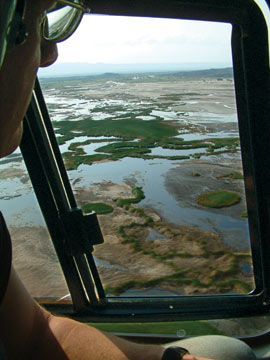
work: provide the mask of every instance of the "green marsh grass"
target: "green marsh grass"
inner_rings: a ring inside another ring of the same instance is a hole
[[[90,213],[93,211],[97,213],[98,214],[107,214],[113,212],[113,207],[110,205],[103,203],[88,203],[83,205],[82,204],[82,209],[83,213]]]
[[[197,203],[200,205],[207,207],[216,208],[220,208],[229,206],[233,205],[237,203],[241,200],[241,197],[237,193],[223,190],[215,190],[217,191],[213,191],[206,193],[200,194],[197,199]]]

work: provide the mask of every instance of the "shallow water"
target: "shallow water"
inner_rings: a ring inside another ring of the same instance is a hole
[[[146,241],[152,241],[158,239],[166,239],[166,236],[163,235],[159,233],[154,229],[150,228],[150,231],[147,237],[146,236]]]
[[[205,133],[207,134],[197,133],[181,133],[178,135],[174,137],[179,138],[183,138],[184,141],[188,141],[201,140],[212,138],[222,138],[235,137],[239,137],[239,135],[237,131],[233,132],[219,131],[221,132]]]
[[[100,152],[96,152],[95,150],[103,146],[110,144],[110,142],[106,141],[108,142],[94,142],[90,144],[86,145],[78,145],[78,147],[83,149],[85,151],[85,155],[91,155],[99,153],[100,155]],[[78,137],[68,141],[64,144],[60,146],[61,152],[69,152],[73,151],[69,149],[69,146],[74,143],[82,143],[88,140],[90,140],[91,139],[85,136],[81,136],[83,137]]]
[[[99,147],[105,146],[111,143],[109,142],[101,142],[97,143],[93,143],[88,145],[81,146],[85,152],[87,156],[88,155],[101,154],[105,152],[96,152],[96,149],[101,148]]]
[[[135,181],[137,186],[142,186],[145,194],[145,199],[140,202],[139,206],[156,210],[163,220],[180,225],[194,226],[205,231],[212,231],[222,235],[225,244],[235,249],[247,249],[250,247],[249,240],[248,223],[246,219],[241,218],[237,219],[232,217],[218,214],[206,210],[185,207],[174,198],[167,190],[164,183],[166,173],[177,165],[182,161],[172,161],[164,159],[152,160],[147,160],[132,158],[126,158],[115,162],[106,162],[101,164],[85,165],[80,165],[78,169],[69,172],[72,181],[79,177],[82,179],[75,185],[79,187],[84,186],[88,188],[99,182],[106,181],[110,181],[118,183],[129,182],[129,180]]]
[[[100,267],[105,267],[107,269],[114,269],[122,271],[127,271],[129,270],[125,267],[121,266],[117,264],[113,264],[105,260],[97,258],[98,257],[94,256],[93,257],[97,266]]]
[[[187,112],[188,115],[190,120],[197,121],[200,123],[209,122],[209,121],[213,122],[220,122],[224,123],[233,122],[237,122],[237,115],[235,114],[217,114],[213,113],[195,112]]]
[[[207,152],[207,148],[205,147],[193,149],[185,149],[181,150],[177,149],[165,149],[161,147],[158,147],[151,149],[151,153],[149,155],[171,156],[187,156],[192,155],[198,153],[205,153]]]
[[[110,181],[120,183],[131,182],[143,187],[146,198],[138,205],[147,208],[152,208],[160,214],[163,220],[180,225],[194,226],[203,230],[217,232],[223,236],[225,243],[233,248],[249,248],[247,219],[237,219],[193,207],[188,208],[176,200],[167,190],[165,186],[165,177],[168,171],[182,162],[163,159],[147,160],[132,158],[125,158],[119,161],[98,163],[91,165],[80,165],[78,169],[68,173],[72,181],[80,178],[76,185],[78,187],[84,186],[88,188],[99,182]],[[58,121],[71,117],[73,122],[91,115],[94,120],[102,120],[108,117],[115,118],[135,109],[134,113],[140,109],[151,106],[152,110],[149,116],[137,116],[146,121],[159,117],[165,120],[179,121],[190,124],[195,122],[216,124],[221,123],[237,122],[237,114],[215,114],[203,112],[188,112],[184,114],[180,112],[172,111],[169,106],[167,110],[161,110],[158,103],[134,98],[130,100],[105,98],[101,99],[92,99],[89,94],[89,99],[77,97],[66,88],[65,94],[59,90],[51,89],[45,91],[46,101],[49,106],[52,119]],[[2,191],[0,202],[1,209],[5,207],[11,222],[22,224],[21,215],[24,213],[26,223],[37,224],[43,223],[36,214],[37,204],[29,186],[16,179],[0,180]],[[74,138],[60,147],[62,152],[69,151],[68,147],[75,142],[82,142],[92,139],[105,141],[82,146],[88,156],[94,154],[96,149],[109,143],[106,137],[86,137],[74,132]],[[237,137],[237,132],[227,131],[200,133],[195,129],[193,133],[181,133],[177,137],[182,138],[186,141],[207,139],[213,137]],[[158,147],[151,149],[151,155],[172,156],[183,156],[206,152],[206,148],[177,150]],[[228,154],[224,154],[220,157],[228,160],[228,164],[236,160]],[[121,83],[109,81],[105,86],[122,87]],[[123,107],[112,113],[105,111],[111,107]],[[201,156],[211,162],[216,160],[216,156]],[[199,103],[197,101],[188,101],[190,105]],[[96,112],[90,111],[97,107],[101,110]],[[2,165],[3,167],[12,165]]]
[[[60,144],[60,149],[62,153],[70,151],[69,148],[70,145],[74,143],[81,143],[87,141],[89,138],[86,136],[78,136],[76,137],[75,137],[71,140],[66,141],[65,144],[61,145]]]
[[[177,112],[173,111],[165,111],[157,110],[153,110],[151,113],[151,115],[163,118],[163,120],[179,120],[180,118]]]

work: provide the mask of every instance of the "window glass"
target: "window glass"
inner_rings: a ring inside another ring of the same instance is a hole
[[[32,296],[44,298],[53,297],[50,301],[56,301],[69,294],[58,260],[34,194],[28,174],[24,164],[22,156],[19,150],[4,159],[0,159],[0,184],[1,188],[0,207],[8,226],[12,238],[13,258],[13,264],[23,282]]]
[[[269,316],[262,316],[260,317],[237,318],[225,319],[218,319],[195,321],[158,322],[140,323],[91,323],[91,325],[101,330],[120,334],[145,335],[145,334],[149,335],[170,336],[176,339],[190,336],[205,335],[222,335],[235,337],[252,336],[269,331]],[[167,343],[171,340],[167,339]]]
[[[106,33],[106,44],[103,37],[90,42],[93,59],[85,46],[89,61],[94,62],[107,53],[104,64],[74,64],[74,51],[69,52],[68,64],[57,63],[51,73],[58,71],[59,77],[55,78],[49,73],[40,73],[45,97],[68,172],[79,204],[86,212],[97,211],[105,243],[95,247],[94,255],[107,295],[136,296],[248,293],[254,288],[254,283],[243,175],[236,109],[230,44],[231,28],[229,24],[213,24],[196,22],[197,33],[190,31],[191,22],[171,20],[174,37],[162,30],[169,20],[140,19],[101,17],[86,18],[82,28],[86,32],[87,20],[94,22],[97,35],[106,21],[118,28],[126,28],[121,50],[117,32]],[[152,52],[159,53],[155,47],[159,47],[160,58],[153,60]],[[121,60],[121,55],[131,47],[133,51]],[[174,62],[169,62],[169,53],[175,51]],[[125,46],[127,33],[133,36]],[[137,26],[138,31],[143,37],[135,36]],[[116,47],[111,57],[113,43]],[[168,56],[162,56],[165,48]],[[118,64],[115,55],[119,51]],[[222,57],[216,57],[222,51]]]

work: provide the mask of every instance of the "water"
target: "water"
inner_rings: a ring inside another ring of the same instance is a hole
[[[235,114],[217,114],[213,113],[197,112],[187,112],[188,117],[189,115],[190,120],[197,121],[200,123],[209,122],[218,122],[227,123],[231,122],[235,123],[237,120],[237,115]]]
[[[91,165],[80,165],[78,169],[68,173],[72,181],[78,180],[75,187],[85,186],[87,188],[104,181],[110,181],[118,183],[129,183],[130,179],[139,186],[143,187],[145,199],[138,205],[156,210],[163,220],[180,225],[194,226],[206,231],[218,232],[223,238],[224,243],[234,248],[249,248],[249,241],[247,219],[238,219],[194,207],[186,207],[184,203],[177,201],[167,190],[165,184],[165,178],[168,171],[180,165],[181,161],[173,161],[164,159],[146,160],[127,157],[119,161],[98,163]],[[183,113],[174,111],[169,107],[165,110],[161,110],[158,104],[150,101],[132,98],[131,100],[104,98],[100,99],[86,99],[75,94],[67,88],[65,93],[61,90],[50,89],[45,91],[46,101],[49,106],[52,119],[58,121],[69,117],[73,122],[90,116],[95,120],[102,120],[108,117],[114,118],[134,109],[134,114],[140,109],[151,106],[152,110],[149,115],[142,116],[138,115],[138,118],[148,121],[157,118],[173,121],[180,121],[186,123],[207,123],[212,122],[213,124],[237,122],[237,114],[215,114],[203,112],[189,112]],[[2,194],[0,201],[0,207],[5,209],[11,223],[22,224],[19,214],[24,214],[26,223],[36,225],[42,222],[36,214],[37,205],[35,198],[31,193],[31,185],[23,183],[20,179],[0,179]],[[102,140],[100,142],[82,146],[87,155],[95,154],[97,148],[109,144],[106,137],[93,137],[81,136],[75,130],[74,138],[60,147],[62,152],[69,151],[69,146],[75,142],[81,143],[87,140]],[[236,137],[239,133],[232,131],[220,131],[201,133],[194,129],[194,133],[179,133],[178,138],[182,138],[186,141],[207,139],[213,137]],[[189,149],[180,150],[157,147],[151,150],[151,155],[170,156],[187,156],[197,153],[205,153],[207,148]],[[105,87],[120,87],[125,85],[119,82],[108,81]],[[234,159],[229,154],[225,154],[221,157],[233,163]],[[216,161],[215,156],[205,156],[208,162]],[[105,110],[116,106],[118,111],[110,112]],[[8,165],[0,162],[0,169],[15,165]],[[19,154],[14,159],[22,166],[20,162],[21,158]],[[198,104],[198,101],[188,101],[189,105]],[[84,90],[91,91],[86,86]],[[230,108],[228,105],[224,104],[225,107]],[[79,86],[78,90],[84,89]]]
[[[178,135],[174,137],[178,138],[182,138],[184,142],[185,141],[203,140],[211,138],[222,138],[235,137],[239,137],[239,135],[237,131],[233,132],[221,131],[218,132],[213,132],[204,134],[198,133],[181,133]]]
[[[65,142],[65,144],[61,145],[60,144],[60,149],[62,153],[69,151],[69,146],[73,143],[80,143],[84,142],[88,140],[88,137],[86,136],[77,136],[79,137],[75,137],[71,140]]]
[[[100,259],[95,256],[93,256],[94,259],[97,266],[99,267],[103,267],[107,269],[113,269],[123,271],[127,271],[129,270],[125,267],[121,266],[117,264],[113,264],[108,261],[101,259]]]
[[[162,119],[164,120],[179,120],[179,117],[178,112],[172,111],[167,111],[153,110],[151,113],[151,115],[158,117],[164,118]]]
[[[154,120],[157,118],[153,116],[138,116],[135,118],[140,119],[147,121]]]
[[[78,169],[68,172],[71,181],[81,178],[76,184],[74,188],[83,186],[89,188],[97,183],[105,181],[110,181],[118,183],[129,183],[131,178],[138,186],[142,186],[145,194],[145,199],[140,202],[139,206],[156,210],[163,220],[174,223],[178,225],[184,225],[193,226],[206,231],[214,231],[221,235],[225,244],[235,249],[245,249],[249,248],[249,244],[248,223],[246,219],[240,218],[235,218],[192,207],[187,207],[175,199],[167,190],[164,183],[165,177],[169,170],[179,165],[180,161],[172,161],[164,159],[152,160],[146,160],[134,158],[125,158],[121,160],[113,162],[97,163],[90,166],[86,165],[80,165]],[[22,226],[26,224],[33,226],[43,225],[44,222],[41,217],[39,208],[29,182],[22,182],[22,178],[15,177],[0,180],[1,191],[0,206],[8,220],[9,225]],[[12,166],[25,172],[24,175],[27,175],[22,162]],[[0,168],[5,169],[7,165],[1,165]],[[100,146],[100,142],[94,145]]]
[[[101,142],[99,143],[94,143],[87,145],[82,146],[83,150],[85,151],[86,155],[92,155],[97,154],[96,149],[101,148],[99,147],[105,146],[111,143],[107,142]],[[104,152],[99,152],[97,153],[101,154]]]
[[[150,155],[169,156],[189,156],[198,153],[205,153],[207,152],[207,148],[205,147],[193,149],[180,149],[182,150],[174,149],[165,149],[161,147],[157,147],[152,149]]]
[[[146,241],[152,241],[158,239],[166,239],[166,236],[163,235],[159,233],[154,229],[150,228],[150,231],[147,237],[146,236]]]
[[[180,225],[194,226],[205,231],[212,231],[221,235],[225,244],[235,249],[248,249],[250,246],[249,241],[248,224],[247,220],[239,217],[239,219],[196,208],[188,208],[176,200],[168,191],[165,186],[165,177],[169,170],[180,164],[179,161],[172,161],[164,159],[152,160],[146,160],[134,158],[126,158],[115,162],[96,163],[90,166],[86,165],[80,165],[78,170],[70,171],[69,174],[72,181],[79,177],[81,180],[75,185],[79,187],[83,186],[88,188],[99,182],[108,181],[119,183],[127,182],[131,179],[135,182],[137,186],[142,186],[145,194],[145,199],[140,202],[139,206],[156,210],[163,220]]]
[[[90,155],[97,154],[96,149],[109,144],[111,143],[107,141],[108,142],[94,142],[90,144],[86,145],[78,145],[78,147],[83,149],[85,151],[85,155]],[[66,143],[60,146],[61,152],[70,152],[73,151],[69,149],[69,146],[73,143],[82,143],[88,140],[89,140],[89,138],[84,136],[76,138],[75,138],[72,140],[67,141]]]

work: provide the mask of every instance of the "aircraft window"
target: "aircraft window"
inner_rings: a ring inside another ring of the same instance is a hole
[[[79,39],[80,32],[60,47],[60,54],[65,54],[65,46],[73,51],[69,62],[84,61],[72,68],[68,64],[60,65],[40,73],[43,90],[61,150],[61,156],[38,81],[25,120],[21,148],[28,171],[67,283],[73,304],[53,305],[50,309],[64,315],[83,315],[83,321],[148,321],[192,320],[265,314],[269,308],[268,212],[269,165],[265,155],[270,151],[268,137],[269,101],[269,61],[265,26],[260,13],[253,3],[239,0],[230,6],[222,0],[214,4],[206,0],[199,3],[173,2],[154,9],[140,7],[136,2],[127,10],[123,4],[113,2],[104,13],[174,17],[211,21],[207,23],[175,20],[144,19],[111,17],[91,16],[80,25],[86,38]],[[104,244],[93,210],[97,212],[105,240]],[[103,12],[101,4],[93,2],[93,13]],[[69,77],[56,77],[54,71],[59,75],[63,68]],[[194,60],[201,63],[198,69],[194,67]],[[68,172],[69,180],[63,164],[62,155]],[[82,208],[86,216],[77,207],[76,201]],[[95,63],[89,70],[89,60]],[[87,20],[93,26],[87,29]],[[80,46],[86,56],[82,58]],[[120,44],[125,45],[121,52]]]
[[[156,26],[154,19],[150,19],[153,26],[143,26],[144,38],[137,54],[133,49],[131,57],[133,65],[114,65],[103,74],[94,74],[99,65],[88,65],[89,75],[79,74],[69,77],[46,78],[41,76],[41,85],[78,204],[86,213],[93,210],[97,212],[105,243],[95,247],[94,255],[106,294],[110,296],[140,296],[248,293],[254,289],[254,281],[241,155],[237,119],[230,45],[231,25],[200,23],[202,34],[209,32],[210,25],[218,27],[214,42],[206,47],[199,45],[199,39],[181,31],[186,27],[186,21],[177,21],[181,33],[177,34],[175,21],[171,20],[175,33],[174,43],[178,41],[177,60],[183,62],[197,52],[205,62],[207,53],[208,64],[176,64],[133,64],[153,52],[151,40]],[[106,32],[107,50],[91,47],[90,62],[92,56],[97,59],[97,51],[111,54],[116,35],[112,32],[112,39]],[[131,34],[135,32],[136,20],[147,25],[146,19],[128,19]],[[217,64],[217,48],[225,54],[223,64]],[[68,65],[56,64],[53,72],[68,69]],[[70,65],[70,73],[79,69]],[[115,24],[120,22],[119,18],[114,18]],[[95,27],[97,35],[102,29]],[[127,25],[127,20],[123,18],[123,24]],[[183,37],[185,46],[181,47]],[[85,19],[90,22],[99,20]],[[215,52],[209,50],[216,47]],[[73,51],[70,56],[72,62]]]
[[[21,153],[18,149],[16,152],[4,159],[0,160],[0,180],[1,190],[0,207],[5,217],[12,238],[13,254],[13,263],[23,282],[32,296],[45,300],[49,298],[51,302],[57,301],[69,294],[69,292],[57,257],[48,232],[34,194],[30,179],[22,157]]]

